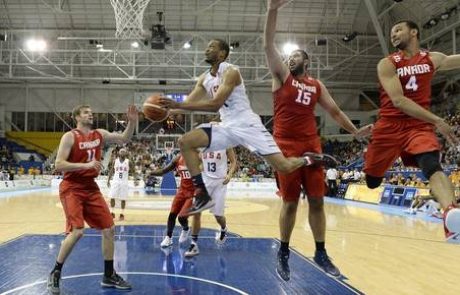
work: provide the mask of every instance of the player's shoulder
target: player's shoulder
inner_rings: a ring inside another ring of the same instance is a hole
[[[70,143],[74,142],[75,138],[80,134],[75,130],[77,129],[75,129],[65,132],[61,138],[61,141],[70,142]]]
[[[222,62],[219,66],[219,72],[223,74],[228,73],[236,72],[239,73],[239,67],[233,64],[226,62]]]

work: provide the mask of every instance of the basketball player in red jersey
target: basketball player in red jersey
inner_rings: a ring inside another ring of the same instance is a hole
[[[277,9],[289,1],[285,0],[268,0],[268,9],[264,35],[264,44],[267,60],[273,79],[272,89],[274,100],[274,139],[283,153],[287,157],[297,157],[309,152],[321,154],[321,143],[318,135],[314,111],[316,103],[322,106],[341,127],[356,136],[364,136],[368,134],[371,126],[367,126],[358,130],[349,119],[339,108],[322,82],[309,76],[306,72],[308,61],[308,54],[302,50],[297,50],[291,53],[288,59],[288,65],[284,64],[280,55],[274,44],[274,38],[276,29]],[[290,237],[295,224],[298,202],[302,185],[305,189],[308,197],[309,207],[309,222],[316,245],[316,250],[314,260],[327,273],[334,276],[339,276],[340,272],[328,257],[325,247],[325,233],[326,223],[323,198],[325,191],[323,166],[314,165],[300,168],[289,174],[277,174],[278,181],[283,203],[279,219],[281,246],[278,252],[277,274],[284,280],[288,281],[290,277],[290,271],[288,263]]]
[[[101,286],[115,288],[124,290],[131,289],[131,285],[115,272],[113,265],[114,249],[114,223],[108,207],[95,180],[102,168],[101,155],[103,144],[108,143],[125,143],[132,137],[138,117],[138,113],[135,106],[129,106],[127,113],[128,125],[122,134],[109,132],[103,129],[92,130],[93,116],[90,106],[86,105],[80,105],[73,109],[72,117],[76,122],[76,128],[64,134],[61,139],[56,158],[55,165],[56,170],[64,173],[64,178],[60,185],[59,190],[60,199],[66,216],[66,229],[67,235],[62,244],[55,265],[48,279],[48,290],[53,294],[59,294],[61,273],[63,264],[77,242],[83,236],[84,222],[94,228],[102,230],[102,251],[104,259],[104,273]]]
[[[182,227],[182,230],[179,239],[179,243],[183,243],[187,241],[189,236],[190,230],[188,223],[188,211],[192,206],[193,197],[195,188],[192,181],[190,173],[185,163],[184,157],[182,155],[178,155],[165,167],[154,171],[150,174],[157,176],[160,176],[175,169],[180,176],[180,186],[173,200],[167,222],[167,231],[166,235],[161,243],[161,247],[165,248],[173,245],[172,236],[176,220],[177,217]]]
[[[452,184],[444,173],[440,163],[440,147],[435,132],[435,128],[446,138],[449,143],[455,145],[459,143],[452,128],[442,119],[429,111],[431,99],[431,83],[433,75],[437,71],[456,69],[460,68],[460,55],[447,56],[438,52],[431,52],[421,49],[419,40],[420,30],[414,22],[408,20],[396,23],[391,30],[391,43],[399,50],[379,62],[377,69],[381,86],[380,91],[380,118],[376,123],[372,134],[372,138],[365,156],[365,164],[366,180],[368,188],[375,188],[379,186],[387,169],[391,167],[396,159],[401,156],[405,165],[418,166],[429,181],[431,191],[441,205],[444,210],[444,220],[449,213],[456,215],[458,211],[449,211],[454,205],[455,198]],[[459,233],[451,233],[445,227],[447,240],[457,238]]]

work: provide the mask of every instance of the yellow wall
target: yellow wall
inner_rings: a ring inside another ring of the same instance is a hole
[[[370,189],[366,187],[368,186],[361,184],[349,184],[348,188],[346,192],[345,199],[360,201],[379,204],[378,203],[380,202],[380,197],[383,190],[383,186],[379,186],[379,187],[375,189]]]
[[[6,132],[6,137],[10,140],[14,141],[19,144],[23,145],[27,148],[37,151],[47,156],[50,154],[58,147],[60,139],[65,132]]]

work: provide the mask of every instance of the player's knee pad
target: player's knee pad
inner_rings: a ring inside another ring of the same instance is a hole
[[[368,188],[373,189],[379,187],[383,179],[383,177],[377,177],[366,174],[366,183]]]
[[[429,180],[431,176],[435,173],[439,171],[443,171],[443,170],[440,164],[440,156],[438,151],[432,151],[434,152],[429,152],[416,155],[415,158],[419,167],[422,171],[423,175]]]

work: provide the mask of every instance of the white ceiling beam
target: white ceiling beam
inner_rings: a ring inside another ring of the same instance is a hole
[[[389,51],[381,25],[380,25],[376,11],[372,2],[374,1],[370,0],[364,0],[364,1],[366,5],[372,22],[375,30],[377,34],[378,40],[380,44],[384,56],[385,56],[389,55]]]

